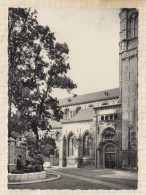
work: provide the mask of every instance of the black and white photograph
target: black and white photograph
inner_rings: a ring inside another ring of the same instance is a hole
[[[9,7],[8,12],[8,163],[8,189],[53,190],[137,190],[138,186],[138,23],[139,10],[135,8],[50,8],[35,8]]]

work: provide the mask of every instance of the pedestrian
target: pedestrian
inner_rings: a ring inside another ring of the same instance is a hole
[[[22,170],[23,168],[23,163],[21,159],[21,155],[18,155],[17,162],[17,170]]]

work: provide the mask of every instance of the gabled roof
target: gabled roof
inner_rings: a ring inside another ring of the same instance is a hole
[[[93,116],[95,115],[95,112],[93,108],[87,108],[85,109],[84,109],[78,113],[73,117],[72,118],[67,120],[68,119],[65,120],[60,121],[63,123],[69,123],[73,122],[86,121],[93,120]]]
[[[59,100],[59,106],[64,106],[78,104],[92,102],[94,102],[98,100],[104,100],[114,98],[118,98],[119,96],[119,88],[113,88],[115,89],[111,89],[97,92],[85,94],[83,95],[79,95],[75,97],[65,98]]]
[[[49,124],[52,130],[53,129],[61,129],[62,127],[62,126],[61,122],[60,122],[54,120],[50,121],[50,124]]]

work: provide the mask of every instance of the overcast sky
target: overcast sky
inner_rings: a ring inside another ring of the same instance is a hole
[[[69,9],[58,9],[37,9],[38,13],[38,20],[40,24],[45,26],[48,25],[51,31],[55,33],[56,41],[62,43],[66,42],[70,50],[69,55],[69,61],[71,69],[68,74],[78,86],[73,92],[77,94],[82,94],[94,92],[114,88],[119,87],[119,36],[120,28],[119,13],[119,9],[82,9],[75,8]],[[65,90],[55,90],[54,95],[59,98],[67,97],[69,96]]]

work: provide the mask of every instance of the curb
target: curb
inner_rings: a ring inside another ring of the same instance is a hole
[[[48,179],[50,178],[46,179],[48,178],[42,179],[34,180],[19,182],[14,182],[16,183],[12,182],[13,183],[9,182],[8,181],[8,185],[16,185],[20,184],[18,185],[25,184],[33,184],[31,183],[35,184],[33,183],[38,183],[52,181],[62,178],[61,177],[60,175],[51,173],[50,175],[53,175],[57,177],[53,178]],[[49,175],[48,173],[47,175]]]

